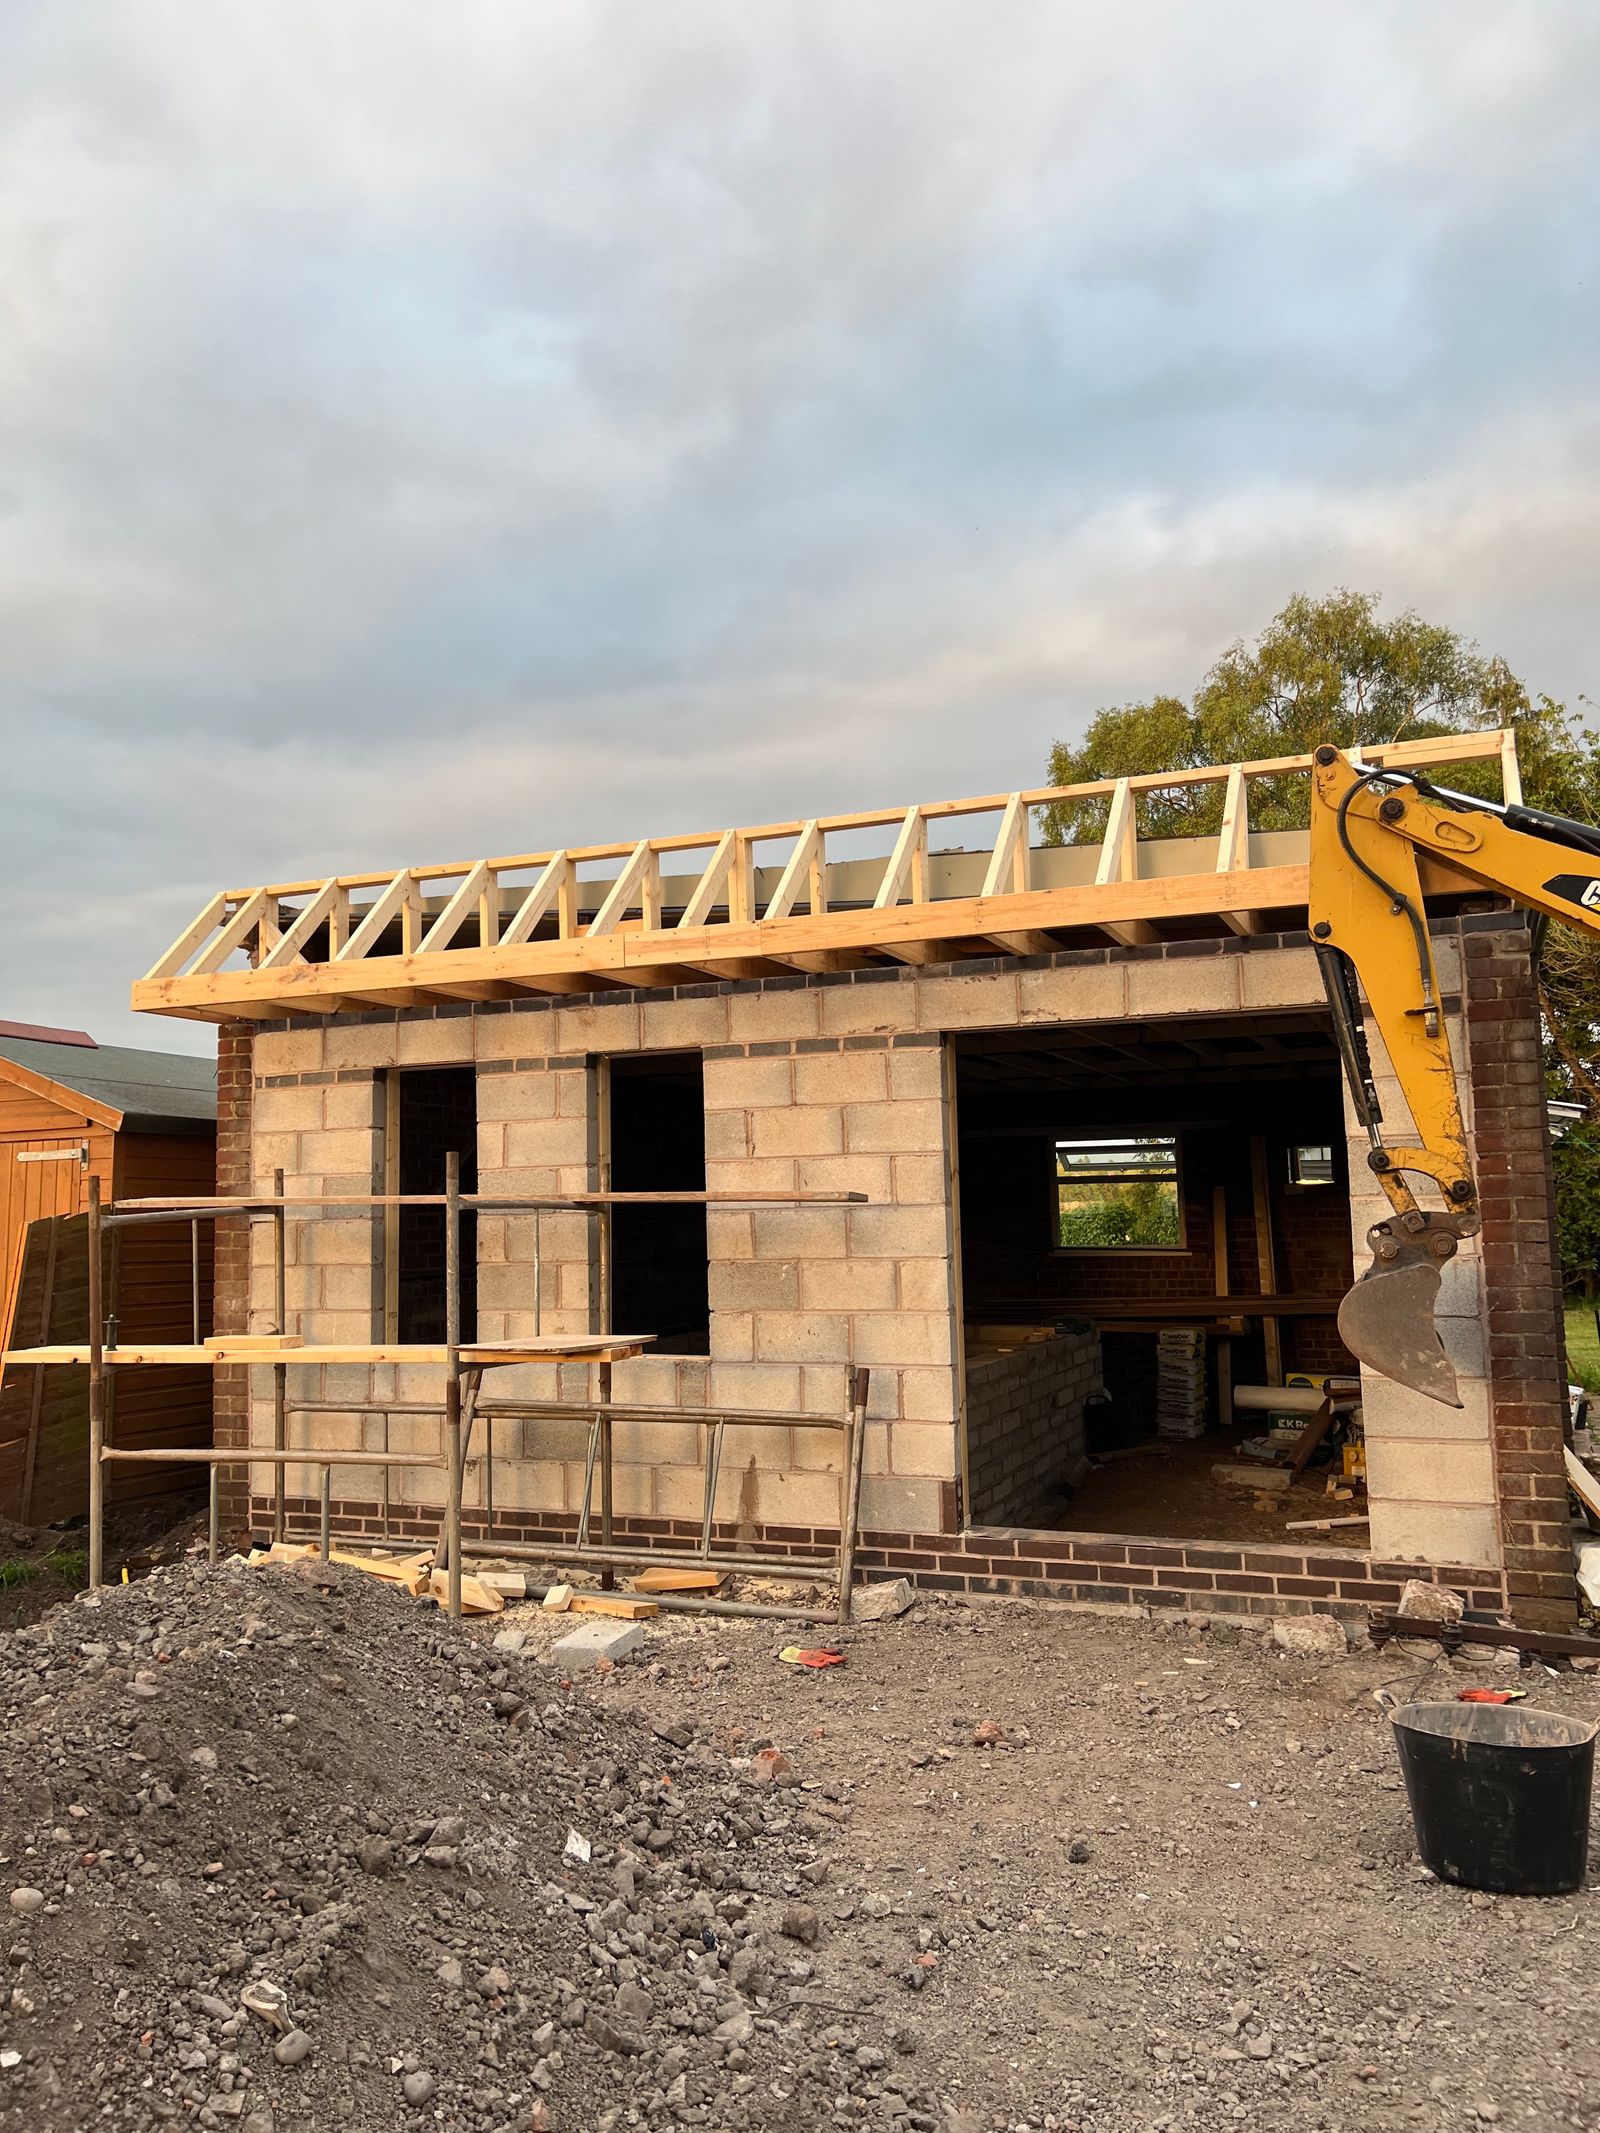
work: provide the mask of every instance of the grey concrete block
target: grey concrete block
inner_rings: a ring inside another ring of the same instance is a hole
[[[644,1641],[644,1629],[641,1623],[618,1621],[598,1617],[588,1621],[555,1643],[551,1652],[552,1659],[573,1668],[592,1667],[602,1659],[615,1661],[640,1647]]]

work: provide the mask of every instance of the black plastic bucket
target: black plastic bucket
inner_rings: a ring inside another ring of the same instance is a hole
[[[1397,1705],[1385,1691],[1422,1861],[1440,1879],[1499,1893],[1530,1896],[1567,1894],[1583,1887],[1586,1877],[1596,1725],[1517,1704],[1502,1706],[1449,1702]]]

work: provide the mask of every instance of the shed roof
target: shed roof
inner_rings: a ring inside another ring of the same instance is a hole
[[[121,1114],[123,1129],[153,1130],[183,1122],[212,1124],[216,1116],[216,1068],[214,1059],[130,1048],[33,1039],[0,1034],[0,1059]]]

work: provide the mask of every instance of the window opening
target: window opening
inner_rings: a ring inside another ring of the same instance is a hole
[[[709,1354],[709,1276],[705,1206],[668,1204],[613,1207],[611,1215],[611,1331],[655,1334],[653,1353],[701,1355]],[[700,1053],[615,1056],[609,1062],[610,1187],[616,1192],[706,1190],[703,1062]]]
[[[1175,1137],[1059,1138],[1055,1144],[1057,1248],[1068,1250],[1140,1250],[1181,1248],[1183,1241],[1178,1141]]]

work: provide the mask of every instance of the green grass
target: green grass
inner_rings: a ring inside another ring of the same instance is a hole
[[[42,1557],[14,1558],[0,1561],[0,1590],[10,1589],[27,1583],[51,1570],[65,1582],[80,1588],[87,1584],[87,1556],[85,1551],[59,1548]]]
[[[1566,1309],[1565,1332],[1568,1367],[1573,1382],[1581,1383],[1590,1392],[1600,1392],[1600,1334],[1596,1330],[1595,1315],[1592,1307],[1585,1305]]]

